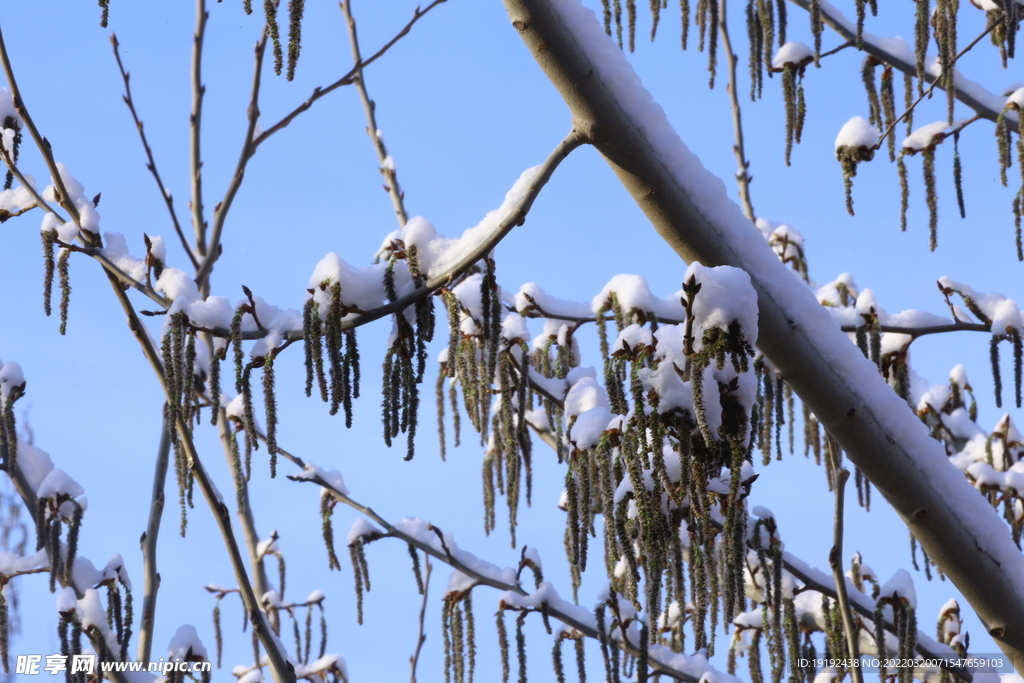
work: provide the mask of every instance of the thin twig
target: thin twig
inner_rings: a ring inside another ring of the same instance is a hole
[[[367,121],[367,132],[373,143],[380,165],[380,170],[386,181],[386,187],[393,205],[399,227],[403,227],[408,220],[404,202],[404,195],[397,179],[397,174],[378,129],[375,116],[375,102],[370,99],[366,87],[355,20],[351,12],[351,0],[343,0],[339,6],[345,17],[350,41],[353,60],[358,69],[355,82]]]
[[[209,293],[209,276],[214,264],[219,258],[221,250],[220,243],[225,220],[244,178],[245,170],[248,162],[255,153],[254,135],[260,114],[259,101],[262,67],[268,36],[268,28],[265,24],[260,40],[255,45],[254,72],[250,101],[247,110],[247,123],[245,136],[234,174],[222,201],[214,210],[209,249],[202,264],[197,273],[196,282],[202,292]]]
[[[290,124],[293,119],[308,109],[318,100],[339,87],[352,84],[359,73],[383,55],[395,44],[409,32],[415,23],[435,7],[447,0],[435,0],[424,9],[417,8],[412,19],[399,33],[369,58],[362,61],[354,67],[344,76],[326,87],[316,87],[309,98],[272,126],[264,131],[255,141],[254,145],[257,147],[273,134]]]
[[[841,466],[841,452],[838,445],[830,435],[826,435],[827,452],[833,476],[833,484],[835,499],[834,526],[834,543],[829,555],[829,563],[834,577],[838,604],[842,617],[844,631],[848,649],[847,653],[852,664],[849,668],[853,683],[863,683],[862,669],[859,665],[860,654],[859,649],[859,630],[854,624],[846,587],[846,578],[843,571],[842,561],[843,553],[844,497],[845,488],[850,472]]]
[[[168,209],[174,229],[177,234],[186,253],[194,267],[198,269],[199,264],[181,228],[174,206],[172,196],[163,184],[151,149],[144,131],[143,123],[139,118],[135,109],[130,88],[130,75],[124,68],[119,51],[119,44],[115,34],[111,34],[111,40],[117,64],[125,85],[125,93],[124,100],[130,112],[137,129],[148,160],[147,168],[153,176],[162,197]]]
[[[729,78],[726,89],[730,99],[734,133],[734,143],[733,148],[738,167],[735,176],[738,186],[739,196],[746,216],[752,222],[756,220],[756,214],[753,207],[750,192],[750,183],[752,179],[748,171],[750,163],[745,154],[741,110],[737,92],[737,58],[732,49],[727,26],[727,0],[720,0],[719,17],[719,29],[728,66]]]
[[[162,423],[161,436],[155,465],[149,518],[147,528],[141,542],[143,558],[144,585],[143,604],[138,637],[138,662],[149,662],[151,654],[156,604],[160,581],[157,569],[157,545],[165,499],[164,491],[169,460],[170,441],[169,436],[169,426],[165,417]]]
[[[200,141],[202,107],[205,90],[201,77],[202,53],[204,43],[206,22],[209,16],[205,6],[205,0],[196,0],[196,26],[193,43],[191,76],[192,96],[192,108],[190,119],[191,206],[192,218],[195,235],[196,251],[200,257],[208,256],[206,246],[206,225],[203,213],[202,188],[202,174],[201,139]]]
[[[425,555],[425,573],[423,581],[423,594],[419,616],[419,620],[417,642],[414,653],[410,658],[411,676],[410,683],[416,683],[416,671],[422,647],[426,639],[425,628],[425,617],[428,599],[429,585],[433,566],[430,561],[428,555]]]
[[[892,132],[897,124],[905,120],[914,110],[919,103],[926,98],[930,98],[935,88],[939,86],[941,79],[936,77],[928,89],[921,93],[917,99],[910,105],[904,113],[891,122],[887,129],[879,139],[875,146],[876,150],[880,149],[882,143]],[[956,61],[971,49],[985,36],[993,30],[991,24],[978,36],[969,44],[960,51],[953,60],[953,66],[955,67]],[[963,125],[956,132],[975,120],[982,117],[982,113],[976,110],[976,115]]]

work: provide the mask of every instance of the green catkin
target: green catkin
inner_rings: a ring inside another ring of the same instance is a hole
[[[915,41],[916,75],[918,82],[918,96],[923,95],[923,88],[925,72],[925,60],[929,39],[929,18],[930,0],[915,0],[917,5],[915,28]]]
[[[184,361],[182,393],[183,411],[183,419],[187,425],[191,423],[194,416],[195,400],[193,391],[195,372],[196,350],[196,334],[188,330],[186,337]],[[182,329],[187,323],[187,318],[182,318]]]
[[[66,331],[71,290],[69,279],[69,262],[71,251],[65,248],[61,248],[57,266],[61,294],[61,299],[59,308],[60,312],[60,334],[65,335]]]
[[[797,67],[788,63],[783,68],[782,78],[783,96],[785,107],[786,135],[785,160],[786,166],[790,166],[790,160],[794,141],[796,134],[797,105],[796,84],[796,75]]]
[[[621,0],[614,0],[614,17],[616,28],[616,39],[619,47],[621,50],[623,46],[622,31]]]
[[[76,501],[72,500],[73,508],[72,517],[70,521],[67,539],[67,555],[64,567],[63,583],[66,585],[71,583],[72,579],[72,571],[77,554],[78,544],[78,539],[82,521],[83,509],[81,505]]]
[[[363,608],[364,578],[366,581],[366,590],[369,590],[368,577],[364,577],[363,569],[365,562],[361,539],[357,539],[356,541],[349,545],[351,559],[357,600],[357,624],[363,625]]]
[[[642,623],[640,631],[639,653],[636,664],[636,679],[637,683],[646,683],[648,679],[648,642],[650,638],[649,630],[646,623]],[[651,615],[652,619],[657,617]]]
[[[566,683],[562,659],[561,647],[563,638],[559,633],[555,638],[552,653],[553,663],[553,667],[557,683]]]
[[[319,343],[319,339],[314,339],[312,332],[312,321],[313,315],[319,315],[316,311],[316,302],[311,298],[305,302],[303,309],[303,331],[304,363],[306,374],[305,393],[307,397],[311,397],[314,378],[313,347],[315,343]]]
[[[216,648],[216,663],[218,670],[221,666],[223,647],[223,637],[220,618],[220,598],[218,598],[215,603],[212,614]]]
[[[263,367],[263,382],[266,424],[266,439],[267,447],[270,457],[270,464],[271,478],[276,478],[276,465],[278,449],[276,439],[277,417],[277,411],[275,391],[274,358],[271,354],[266,360]]]
[[[41,233],[44,259],[44,289],[43,294],[45,315],[49,317],[52,312],[51,302],[52,298],[52,289],[55,272],[55,261],[53,252],[57,234],[55,230],[52,230]]]
[[[922,149],[923,168],[926,193],[926,201],[929,211],[930,250],[933,251],[937,248],[937,225],[938,217],[937,194],[935,172],[935,149]]]
[[[751,683],[763,683],[763,676],[761,668],[760,647],[760,642],[762,633],[759,629],[752,632],[750,647],[748,653],[748,659]]]
[[[681,46],[684,52],[687,48],[689,25],[689,0],[680,0],[681,20],[682,27],[681,30]]]
[[[820,61],[823,27],[824,27],[821,10],[820,0],[810,0],[810,7],[809,14],[811,31],[814,38],[814,60],[815,66],[820,68]]]
[[[258,450],[259,446],[257,441],[254,411],[252,400],[251,378],[252,364],[250,363],[244,367],[242,381],[243,411],[244,428],[246,443],[246,453],[245,466],[246,482],[251,478],[250,454],[253,449]]]
[[[318,659],[323,657],[326,653],[328,628],[326,619],[322,604],[320,606],[320,642]]]
[[[109,0],[98,0],[97,4],[101,9],[101,13],[100,26],[103,28],[107,28],[109,19]],[[6,671],[6,659],[5,661],[5,673]]]
[[[901,231],[905,232],[907,228],[907,212],[909,205],[909,188],[908,175],[904,159],[905,155],[901,152],[897,159],[897,166],[901,192],[901,204],[900,215]]]
[[[953,176],[958,208],[962,220],[966,218],[962,181],[962,164],[958,149],[959,131],[954,136],[954,145]],[[1017,243],[1018,260],[1024,260],[1024,254],[1022,254],[1020,241],[1018,238]]]
[[[502,683],[508,683],[510,671],[510,663],[509,646],[506,629],[503,610],[500,608],[496,615],[496,625],[499,642],[499,648],[501,657],[502,673]]]
[[[585,652],[585,646],[584,639],[581,637],[574,640],[574,646],[576,657],[577,668],[579,683],[586,683]]]
[[[1014,331],[1010,334],[1013,346],[1014,366],[1015,402],[1016,407],[1020,408],[1022,404],[1022,371],[1024,371],[1024,344],[1019,333]]]
[[[896,118],[895,109],[895,99],[893,82],[894,78],[893,68],[889,65],[885,65],[881,76],[880,99],[882,109],[884,130],[887,130],[893,126]],[[890,162],[895,161],[895,136],[890,133],[886,138]]]
[[[233,358],[235,366],[235,389],[236,393],[242,393],[242,376],[244,369],[244,353],[242,345],[241,330],[241,326],[242,318],[245,312],[241,307],[234,312],[230,328],[230,339],[233,350]]]
[[[274,61],[274,70],[276,75],[281,75],[283,66],[283,53],[281,44],[279,26],[277,20],[277,2],[274,0],[264,0],[264,10],[268,35],[273,45]]]
[[[751,80],[750,98],[752,102],[761,97],[762,92],[764,67],[761,55],[763,48],[763,33],[760,23],[760,17],[754,4],[755,0],[747,0],[746,15],[749,47],[748,62]]]
[[[329,565],[329,569],[341,570],[340,563],[335,552],[333,527],[331,519],[333,514],[333,498],[325,490],[321,495],[321,506],[322,534],[328,554]]]
[[[291,82],[294,78],[295,71],[301,48],[301,25],[304,9],[304,0],[289,0],[288,6],[289,12],[289,42],[288,55],[287,80]]]
[[[310,661],[310,657],[312,634],[312,618],[313,608],[311,604],[306,610],[305,627],[305,646],[303,654],[303,659],[304,663],[308,663]]]
[[[635,0],[626,0],[628,27],[628,39],[629,51],[633,52],[635,48],[636,9]]]
[[[216,349],[215,343],[210,362],[210,395],[212,403],[210,425],[217,426],[219,419],[219,413],[221,409],[221,377],[220,364],[222,359],[221,352]]]
[[[717,0],[708,0],[709,10],[710,36],[708,50],[709,89],[714,89],[717,65],[717,51],[719,24],[719,6]]]
[[[614,680],[617,674],[613,666],[609,651],[613,647],[609,645],[605,623],[605,611],[606,605],[602,602],[597,607],[595,611],[595,617],[598,636],[602,657],[605,668],[605,681],[610,682]]]
[[[467,592],[463,600],[465,619],[465,629],[469,672],[468,675],[468,682],[473,683],[476,663],[475,626],[475,620],[473,614],[471,592]]]
[[[295,643],[295,648],[296,656],[300,663],[306,663],[302,661],[302,639],[300,629],[297,620],[293,620],[293,632]]]
[[[774,24],[773,3],[769,0],[757,0],[758,12],[763,33],[762,47],[765,64],[765,68],[770,71],[772,67],[772,57],[774,42]]]
[[[611,28],[612,13],[609,0],[602,0],[603,16],[605,33],[610,37],[612,35]]]
[[[342,355],[341,351],[342,343],[341,320],[344,314],[341,298],[341,286],[340,282],[333,282],[330,289],[331,299],[328,311],[327,324],[325,343],[328,355],[330,384],[330,414],[335,416],[343,401],[344,375],[342,365]]]
[[[877,59],[870,55],[865,58],[861,73],[863,82],[868,100],[869,110],[869,123],[879,128],[882,128],[882,108],[879,95],[876,88],[875,81],[875,68],[879,63]],[[858,0],[858,7],[859,19],[861,18],[860,14],[863,10],[863,6],[864,0]]]
[[[990,343],[990,361],[993,379],[995,401],[997,407],[1002,407],[1002,384],[999,357],[999,350],[998,345],[1001,338],[997,336],[992,336]]]
[[[996,122],[995,131],[1000,168],[1000,181],[1003,187],[1007,187],[1007,176],[1006,171],[1011,165],[1011,155],[1010,151],[1011,141],[1011,137],[1009,129],[1006,122],[1005,115],[1007,108],[1004,108],[999,114]]]

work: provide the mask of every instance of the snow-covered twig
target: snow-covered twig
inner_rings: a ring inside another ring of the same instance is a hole
[[[119,44],[115,34],[112,34],[110,39],[118,67],[125,85],[125,93],[124,100],[130,112],[137,129],[148,160],[147,168],[153,176],[167,207],[175,230],[187,255],[194,266],[198,270],[199,264],[181,228],[174,206],[172,196],[164,186],[145,133],[143,124],[136,112],[130,88],[130,75],[124,68],[119,51]]]
[[[165,417],[162,423],[162,431],[155,463],[152,496],[147,528],[142,540],[144,583],[143,603],[138,636],[138,650],[137,661],[148,662],[151,654],[156,605],[159,582],[157,567],[157,544],[165,499],[164,490],[169,461],[170,441],[168,431],[169,426]]]
[[[205,35],[205,28],[208,15],[204,0],[196,0],[196,26],[193,41],[191,76],[192,104],[190,119],[190,148],[191,208],[196,250],[200,257],[206,256],[206,225],[203,213],[202,190],[201,123],[203,101],[205,92],[201,76],[202,57]]]
[[[541,166],[537,168],[535,178],[506,216],[501,220],[491,233],[446,270],[428,279],[424,285],[402,296],[390,303],[361,312],[357,315],[346,317],[340,324],[339,331],[345,332],[398,312],[433,294],[463,273],[483,258],[515,227],[523,224],[534,202],[561,162],[576,148],[588,142],[583,131],[573,129],[553,150]],[[230,330],[226,328],[194,328],[221,338],[231,338]],[[282,336],[284,340],[292,342],[302,340],[304,335],[301,329],[283,331]],[[248,340],[264,338],[270,333],[266,330],[242,331],[241,338]]]
[[[367,132],[372,141],[377,154],[381,172],[387,181],[386,188],[391,199],[399,226],[404,227],[408,219],[404,203],[404,195],[399,184],[393,162],[388,153],[381,134],[377,126],[375,115],[375,103],[370,99],[366,88],[355,20],[351,11],[351,0],[343,0],[339,6],[345,17],[350,41],[353,60],[358,69],[355,82],[367,121]]]

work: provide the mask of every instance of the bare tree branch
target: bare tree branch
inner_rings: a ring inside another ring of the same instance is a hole
[[[123,66],[119,50],[119,44],[115,34],[111,34],[111,41],[117,64],[125,85],[125,91],[124,100],[131,114],[148,160],[147,168],[153,176],[161,195],[168,209],[173,226],[187,255],[195,268],[199,268],[199,264],[183,232],[179,223],[171,194],[164,186],[145,133],[143,123],[138,117],[131,94],[130,85],[130,76]]]
[[[149,518],[146,531],[141,540],[143,559],[144,584],[143,603],[138,636],[138,650],[137,661],[148,662],[151,655],[157,596],[160,584],[159,574],[157,570],[157,545],[165,499],[164,493],[169,460],[170,441],[168,432],[169,427],[166,417],[163,421],[161,434],[155,466]]]
[[[373,143],[380,165],[380,170],[386,181],[386,187],[393,205],[399,227],[403,227],[408,219],[404,203],[404,195],[398,182],[396,171],[388,153],[376,122],[375,111],[376,103],[369,98],[365,82],[365,75],[361,66],[362,60],[355,20],[351,12],[351,0],[344,0],[338,4],[346,19],[354,64],[359,68],[354,81],[367,119],[367,133]]]
[[[253,145],[257,147],[273,134],[290,124],[292,120],[312,106],[316,101],[338,88],[353,83],[361,71],[381,57],[395,44],[408,33],[417,22],[433,8],[447,1],[445,0],[435,0],[424,9],[417,8],[412,19],[399,33],[369,58],[362,61],[354,67],[344,76],[326,87],[316,87],[309,98],[276,123],[259,135]]]
[[[196,25],[193,42],[191,78],[192,96],[192,107],[190,119],[191,206],[192,218],[195,235],[195,249],[200,258],[208,256],[206,245],[206,225],[203,213],[202,188],[201,126],[202,108],[205,89],[201,77],[202,53],[205,36],[205,27],[209,15],[205,6],[205,0],[196,0]]]

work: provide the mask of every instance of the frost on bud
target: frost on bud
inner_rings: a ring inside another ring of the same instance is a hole
[[[836,149],[835,154],[842,167],[846,194],[846,206],[849,214],[854,216],[852,193],[852,179],[856,176],[858,163],[873,160],[875,149],[881,134],[877,128],[861,117],[852,117],[841,129],[836,139],[835,145]]]

